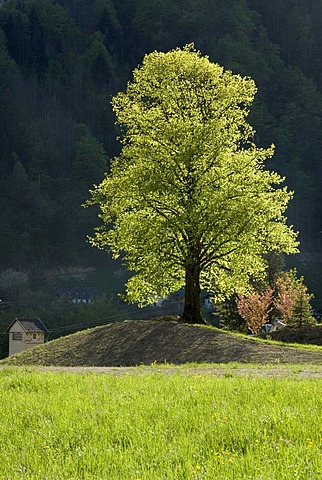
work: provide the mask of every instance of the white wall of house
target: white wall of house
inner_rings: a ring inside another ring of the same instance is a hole
[[[28,349],[40,344],[44,344],[44,332],[25,332],[21,327],[17,321],[12,326],[9,331],[9,356],[14,355],[14,354]]]

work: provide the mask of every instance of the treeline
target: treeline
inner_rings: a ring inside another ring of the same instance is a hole
[[[256,142],[262,147],[276,143],[276,153],[270,167],[287,176],[287,185],[296,192],[288,214],[290,221],[301,233],[301,250],[321,253],[322,207],[320,182],[322,174],[322,1],[310,0],[176,0],[122,0],[4,0],[0,5],[0,247],[0,266],[25,267],[32,262],[83,263],[95,261],[95,252],[85,241],[97,222],[95,209],[84,209],[80,206],[88,196],[88,189],[100,180],[109,167],[109,158],[118,153],[117,134],[110,106],[111,96],[124,88],[133,68],[141,61],[144,54],[156,50],[166,50],[192,42],[212,60],[238,73],[255,78],[259,91],[249,119],[257,131]]]

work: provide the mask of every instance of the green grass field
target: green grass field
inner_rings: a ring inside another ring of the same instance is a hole
[[[181,369],[171,375],[157,368],[124,375],[93,373],[58,373],[5,367],[0,373],[1,422],[0,437],[0,479],[97,480],[231,480],[322,479],[322,437],[321,422],[322,400],[322,379],[296,379],[292,374],[278,378],[254,378],[247,375],[235,376],[232,369],[222,376],[207,375]]]

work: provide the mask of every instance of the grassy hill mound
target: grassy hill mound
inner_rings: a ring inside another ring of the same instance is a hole
[[[133,366],[142,364],[163,363],[183,364],[191,362],[222,363],[235,362],[258,363],[322,363],[322,348],[318,347],[314,349],[293,347],[261,342],[248,338],[224,332],[217,329],[179,323],[175,320],[153,319],[155,320],[129,321],[97,327],[55,340],[3,360],[1,364],[16,365],[75,366]]]

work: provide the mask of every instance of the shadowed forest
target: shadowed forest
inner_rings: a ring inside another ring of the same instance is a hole
[[[263,148],[275,143],[276,153],[269,166],[287,177],[286,184],[296,192],[288,212],[289,221],[300,233],[301,251],[322,255],[322,204],[321,199],[322,159],[322,1],[272,0],[196,0],[192,1],[110,0],[6,0],[0,5],[0,225],[0,264],[2,268],[25,268],[33,264],[92,264],[103,257],[86,243],[86,237],[97,223],[97,210],[81,208],[92,185],[100,181],[104,172],[109,169],[109,159],[118,153],[117,134],[110,106],[110,97],[125,87],[133,68],[141,62],[144,54],[156,50],[165,51],[191,42],[212,60],[237,73],[253,77],[258,87],[258,93],[250,115],[250,122],[256,130],[256,143]]]

